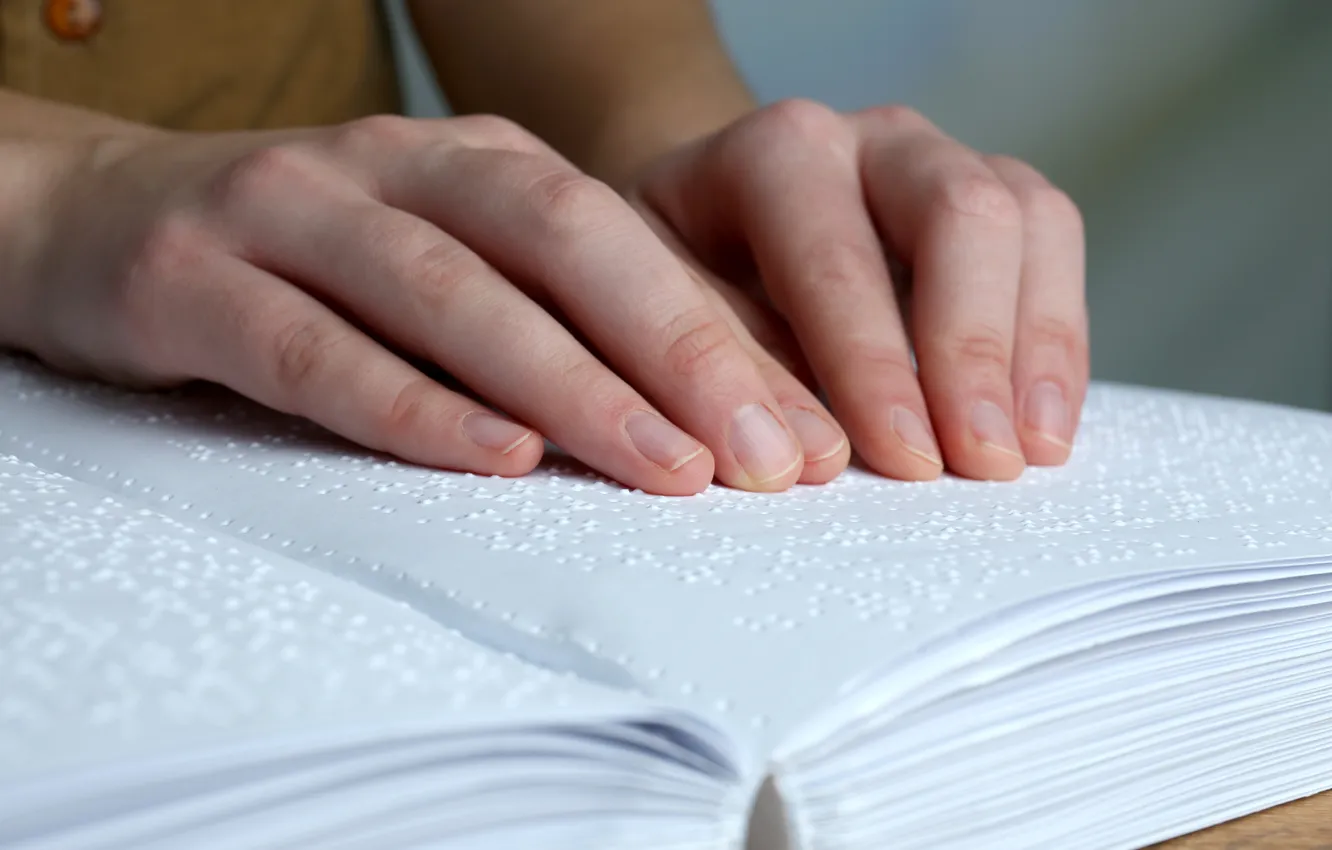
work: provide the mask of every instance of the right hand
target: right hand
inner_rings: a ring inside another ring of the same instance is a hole
[[[432,121],[377,117],[334,128],[262,133],[155,136],[102,142],[70,158],[31,231],[38,236],[7,267],[17,270],[20,340],[8,340],[61,368],[127,383],[162,386],[200,378],[224,385],[273,408],[308,418],[355,442],[425,465],[504,476],[524,475],[539,462],[545,437],[592,467],[631,487],[662,494],[695,494],[715,478],[741,489],[770,490],[829,480],[845,468],[850,452],[844,434],[813,393],[770,358],[684,268],[637,214],[608,187],[583,175],[533,136],[498,118],[469,117]],[[407,357],[434,362],[507,417],[426,377]],[[782,409],[800,409],[804,451]]]

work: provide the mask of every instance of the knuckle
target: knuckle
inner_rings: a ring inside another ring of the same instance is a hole
[[[437,422],[430,421],[431,402],[437,390],[428,379],[414,379],[406,384],[394,394],[389,407],[382,412],[375,423],[380,434],[392,444],[401,444],[415,435],[437,431]]]
[[[561,357],[550,364],[550,376],[558,387],[571,399],[576,399],[576,406],[583,421],[601,423],[618,421],[618,417],[633,407],[632,396],[626,396],[625,387],[619,378],[606,366],[594,357],[576,354]]]
[[[293,146],[276,145],[258,149],[242,156],[220,171],[215,179],[211,193],[214,203],[225,209],[262,203],[276,192],[289,192],[294,185],[311,181],[318,167],[312,154]]]
[[[433,310],[435,314],[448,309],[456,294],[473,282],[480,281],[486,271],[486,267],[479,257],[460,245],[436,241],[410,254],[403,264],[402,279],[415,284],[414,288],[428,309]]]
[[[880,339],[861,336],[851,336],[842,341],[844,361],[853,365],[857,372],[874,375],[874,383],[893,386],[915,384],[916,372],[909,353],[905,348],[892,345]]]
[[[887,279],[886,261],[879,246],[831,239],[819,239],[812,244],[803,260],[809,280],[818,282],[818,287],[832,298],[844,293],[849,297],[854,293],[863,293],[881,287]]]
[[[538,219],[548,232],[564,237],[587,232],[588,228],[603,225],[616,213],[620,198],[606,184],[572,170],[561,169],[548,172],[534,180],[528,188],[527,196]]]
[[[940,215],[950,217],[979,218],[999,226],[1010,227],[1021,226],[1022,214],[1017,199],[1004,183],[994,176],[977,173],[973,173],[944,180],[939,184],[935,204]]]
[[[128,279],[139,281],[146,281],[175,278],[185,269],[197,261],[204,248],[205,241],[201,229],[195,222],[180,214],[168,213],[146,229],[139,241]]]
[[[861,114],[869,118],[878,126],[895,131],[919,131],[933,128],[933,124],[920,112],[908,106],[900,104],[886,104],[868,108]]]
[[[600,406],[599,395],[604,394],[607,385],[614,382],[612,376],[606,367],[594,358],[575,356],[569,358],[558,367],[559,379],[563,385],[578,393],[591,402],[593,407]]]
[[[1026,162],[1016,157],[1005,154],[984,154],[981,158],[998,174],[1006,177],[1010,185],[1044,179],[1036,169]]]
[[[423,135],[420,122],[407,117],[387,114],[379,114],[356,119],[343,124],[338,131],[337,140],[352,151],[364,151],[397,150],[414,146],[421,141]]]
[[[1025,220],[1036,221],[1063,228],[1083,229],[1081,211],[1071,197],[1055,186],[1033,166],[1017,158],[1005,155],[989,155],[984,158],[987,163],[1007,184],[1014,195],[1022,211]]]
[[[782,137],[791,137],[812,142],[823,143],[840,138],[849,131],[841,115],[831,108],[816,101],[803,98],[788,98],[777,102],[760,111],[756,117],[756,127]]]
[[[364,234],[366,243],[374,245],[385,259],[384,266],[393,282],[411,297],[418,299],[417,306],[429,310],[445,309],[462,284],[480,278],[488,269],[483,260],[463,245],[410,216],[367,214]]]
[[[536,154],[546,152],[545,146],[536,136],[521,125],[508,118],[491,114],[473,114],[454,119],[457,127],[461,128],[487,146],[522,153]]]
[[[385,213],[381,207],[371,204],[356,208],[364,222],[361,226],[365,244],[376,246],[387,257],[394,261],[400,261],[405,257],[412,257],[434,244],[436,240],[423,237],[423,227],[421,222],[407,215],[393,211]]]
[[[201,228],[193,221],[178,214],[169,214],[148,227],[134,248],[124,275],[119,278],[110,294],[112,311],[124,325],[133,344],[145,348],[163,337],[160,303],[167,290],[187,283],[192,276],[190,271],[199,267],[208,245]]]
[[[686,378],[700,377],[715,369],[722,358],[733,349],[737,342],[730,328],[724,320],[710,309],[700,308],[686,313],[673,321],[667,329],[663,360],[669,371]]]
[[[1062,318],[1048,317],[1038,317],[1026,324],[1022,330],[1022,341],[1025,348],[1055,349],[1070,362],[1079,362],[1086,357],[1088,349],[1087,334],[1081,325]]]
[[[339,337],[328,332],[316,321],[305,317],[286,323],[271,338],[273,372],[274,380],[278,391],[289,398],[298,398],[321,366],[325,364],[339,343]]]
[[[1049,183],[1041,183],[1027,186],[1019,192],[1018,199],[1023,209],[1025,219],[1081,233],[1083,229],[1083,219],[1080,209],[1069,195]]]
[[[1011,361],[1011,346],[1006,335],[994,328],[978,327],[969,330],[957,337],[947,347],[949,359],[961,369],[977,368],[998,370],[1007,374]]]

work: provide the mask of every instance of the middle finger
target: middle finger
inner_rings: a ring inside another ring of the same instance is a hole
[[[859,455],[875,470],[907,481],[935,478],[942,467],[923,398],[912,367],[909,345],[890,286],[884,255],[864,204],[857,171],[854,134],[843,117],[813,104],[791,103],[772,108],[738,127],[727,145],[718,145],[718,175],[730,184],[722,196],[733,200],[732,223],[750,248],[768,293],[795,330],[803,351]]]
[[[627,485],[660,494],[683,495],[699,492],[712,480],[712,459],[700,444],[659,415],[651,405],[583,347],[556,320],[455,239],[410,214],[368,200],[326,198],[324,203],[304,207],[299,217],[278,198],[265,207],[260,226],[247,239],[255,261],[291,279],[356,316],[383,337],[446,368],[470,388],[519,420],[531,424],[576,458]],[[300,221],[296,231],[283,223]]]
[[[628,204],[608,187],[546,157],[489,150],[451,150],[386,175],[381,187],[387,202],[430,220],[457,237],[518,284],[543,291],[629,381],[714,453],[718,477],[727,484],[749,490],[784,490],[799,480],[802,463],[801,449],[774,396],[724,319],[713,309],[679,263]]]
[[[885,240],[913,269],[911,320],[919,376],[949,468],[962,475],[986,479],[1012,479],[1021,474],[1026,463],[1013,423],[1012,362],[1022,254],[1022,214],[1014,196],[977,154],[942,133],[919,116],[899,110],[871,110],[857,116],[863,138],[862,171],[866,195]]]

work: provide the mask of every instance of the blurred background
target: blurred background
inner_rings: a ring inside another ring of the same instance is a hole
[[[713,0],[716,16],[740,66],[763,101],[805,95],[846,110],[892,101],[913,106],[972,147],[1017,155],[1036,165],[1077,200],[1087,221],[1094,377],[1332,409],[1332,0]],[[445,107],[419,56],[399,1],[388,0],[411,114],[444,115]]]

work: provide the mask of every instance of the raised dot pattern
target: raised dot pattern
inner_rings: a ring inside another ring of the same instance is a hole
[[[694,498],[661,498],[630,492],[558,457],[527,478],[510,480],[421,469],[359,451],[304,423],[220,394],[179,393],[149,398],[55,378],[21,365],[0,380],[0,394],[14,410],[0,417],[0,448],[284,554],[355,577],[388,572],[404,584],[403,598],[435,591],[512,629],[567,642],[626,670],[644,689],[753,730],[765,744],[834,695],[843,683],[978,615],[1064,587],[1152,570],[1332,553],[1332,509],[1326,472],[1332,464],[1332,418],[1313,413],[1112,386],[1092,389],[1073,461],[1062,469],[1032,469],[1016,484],[953,480],[907,485],[853,469],[830,485],[765,496],[714,487]]]
[[[57,769],[64,764],[166,753],[183,744],[199,746],[339,724],[382,727],[473,713],[489,719],[600,698],[584,684],[487,651],[400,605],[369,596],[358,587],[232,539],[195,528],[8,455],[0,454],[0,782]]]

